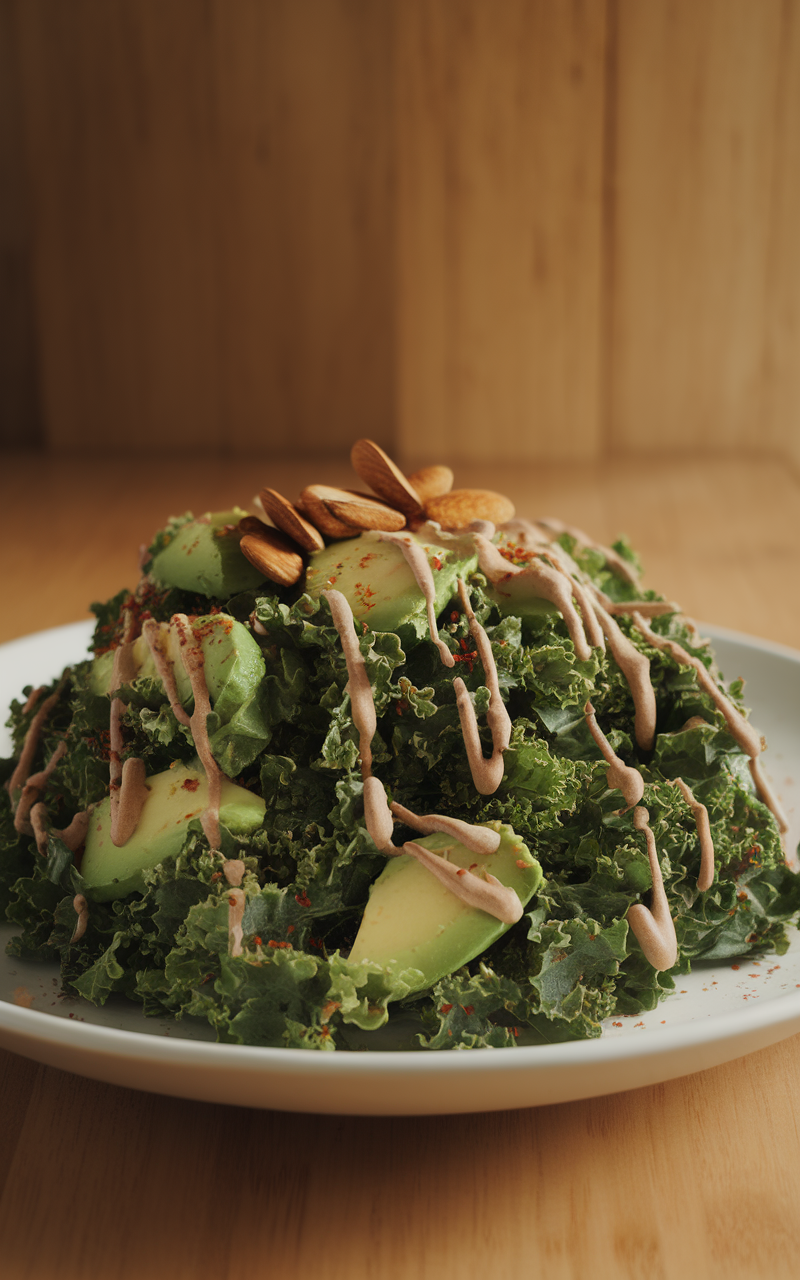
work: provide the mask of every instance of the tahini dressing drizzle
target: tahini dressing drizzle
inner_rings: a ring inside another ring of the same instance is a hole
[[[407,815],[413,818],[413,826],[422,831],[443,831],[448,820],[438,815],[418,816],[400,806],[390,808],[383,784],[372,775],[370,743],[377,723],[372,690],[355,634],[352,610],[348,601],[340,592],[330,589],[322,593],[329,603],[334,624],[340,636],[348,672],[347,691],[350,697],[352,718],[359,732],[359,744],[364,782],[365,824],[377,847],[390,856],[404,854],[419,861],[466,904],[479,907],[503,922],[513,923],[521,917],[523,908],[518,895],[486,871],[484,878],[450,864],[443,853],[433,853],[412,840],[399,847],[392,844],[394,818]],[[459,822],[456,829],[450,828],[457,840],[472,848],[463,836],[469,837],[469,824]],[[483,846],[486,841],[485,829],[475,827],[476,838]],[[487,637],[490,666],[494,668],[493,681],[497,682],[496,670]],[[491,833],[496,838],[495,849],[499,843],[499,834]],[[491,674],[487,671],[487,686]]]

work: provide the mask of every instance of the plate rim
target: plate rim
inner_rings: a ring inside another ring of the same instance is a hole
[[[359,1080],[372,1075],[401,1075],[413,1081],[455,1074],[459,1080],[489,1074],[542,1076],[557,1069],[573,1075],[592,1065],[605,1068],[693,1051],[698,1054],[729,1041],[734,1043],[767,1035],[766,1044],[800,1031],[800,988],[792,991],[724,1013],[709,1013],[707,1021],[693,1020],[668,1026],[647,1028],[650,1034],[568,1041],[549,1045],[500,1048],[484,1052],[420,1052],[382,1049],[320,1053],[299,1049],[229,1044],[153,1034],[64,1018],[45,1011],[18,1006],[0,996],[0,1044],[32,1058],[31,1046],[91,1055],[99,1064],[121,1061],[175,1070],[182,1067],[248,1075],[259,1068],[264,1071],[264,1094],[269,1095],[269,1082],[279,1071],[309,1082]],[[705,635],[800,665],[800,650],[740,631],[699,622],[698,629]],[[89,637],[94,624],[88,619],[44,629],[0,644],[0,662],[12,649],[51,639]],[[316,1100],[307,1109],[333,1114],[334,1110]],[[700,1062],[674,1074],[687,1074],[708,1064]],[[591,1088],[572,1095],[575,1100],[592,1096]],[[263,1106],[281,1106],[265,1096]],[[723,1060],[742,1056],[735,1051]],[[488,1110],[485,1103],[470,1109]],[[535,1100],[513,1105],[537,1105]],[[361,1114],[378,1114],[370,1108]],[[180,1096],[196,1096],[191,1090]],[[740,1054],[752,1051],[745,1045]]]

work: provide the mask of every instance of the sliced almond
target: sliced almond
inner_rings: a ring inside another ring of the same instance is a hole
[[[266,513],[278,529],[283,531],[304,549],[309,552],[323,549],[325,545],[323,537],[317,528],[305,518],[293,504],[279,493],[269,488],[260,490],[259,499]]]
[[[442,495],[452,490],[455,476],[449,467],[442,465],[433,465],[418,470],[408,477],[408,482],[418,495],[423,506],[431,499]]]
[[[475,520],[484,520],[499,525],[513,518],[515,509],[510,500],[503,495],[492,491],[473,489],[452,490],[428,501],[425,506],[425,513],[428,518],[438,523],[443,529],[452,530],[465,528]]]
[[[320,533],[331,539],[342,539],[357,536],[357,530],[334,516],[326,505],[326,498],[337,500],[352,496],[347,491],[324,485],[311,485],[304,488],[295,504]]]
[[[405,527],[406,519],[402,513],[375,499],[355,495],[343,500],[329,499],[325,501],[325,505],[334,516],[357,530],[399,531]]]
[[[351,463],[358,476],[381,498],[392,507],[400,511],[408,518],[416,518],[421,515],[422,505],[418,494],[400,470],[384,451],[371,440],[361,439],[355,443],[351,451]]]
[[[245,534],[241,539],[240,548],[245,557],[270,580],[280,585],[288,587],[296,584],[302,576],[304,569],[304,561],[295,544],[282,533],[265,527],[263,532]]]

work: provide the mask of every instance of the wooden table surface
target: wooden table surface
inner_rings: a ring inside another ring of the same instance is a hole
[[[337,1279],[518,1276],[631,1278],[795,1276],[800,1264],[800,1223],[796,1190],[800,1177],[800,1036],[738,1061],[657,1087],[538,1109],[437,1118],[373,1119],[281,1114],[177,1100],[99,1084],[0,1051],[0,1233],[4,1276],[77,1278],[306,1276]],[[458,471],[457,481],[505,490],[524,514],[558,515],[606,542],[624,530],[643,554],[645,579],[698,618],[800,647],[800,482],[778,462],[624,462],[599,466]],[[5,611],[0,616],[0,640],[85,617],[85,604],[136,580],[137,547],[172,513],[245,504],[264,483],[293,495],[301,483],[348,480],[346,463],[271,464],[243,460],[135,462],[18,458],[5,459],[0,483]]]

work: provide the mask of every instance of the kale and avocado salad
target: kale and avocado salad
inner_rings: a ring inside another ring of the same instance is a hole
[[[14,757],[0,763],[0,902],[18,931],[8,947],[21,958],[59,961],[64,990],[96,1003],[127,996],[151,1015],[206,1019],[224,1042],[311,1049],[395,1047],[416,1051],[530,1045],[599,1036],[606,1018],[652,1009],[696,961],[787,949],[786,927],[800,912],[800,880],[787,866],[782,809],[760,767],[761,738],[746,719],[740,683],[724,684],[708,645],[676,605],[641,587],[636,556],[624,539],[607,548],[554,521],[522,522],[501,494],[452,489],[452,474],[440,466],[405,478],[378,447],[362,440],[353,451],[355,469],[373,494],[310,485],[295,505],[268,489],[254,509],[172,518],[148,548],[138,585],[92,607],[97,619],[90,656],[48,686],[25,689],[10,710]]]

